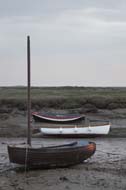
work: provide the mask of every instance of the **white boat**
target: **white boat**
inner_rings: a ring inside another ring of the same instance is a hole
[[[66,126],[61,127],[45,128],[40,128],[42,134],[45,135],[50,135],[54,136],[52,135],[61,136],[76,136],[74,137],[83,136],[96,136],[107,135],[109,133],[110,129],[110,124],[106,124],[104,125],[90,126],[84,127],[86,126],[72,126],[64,127]]]

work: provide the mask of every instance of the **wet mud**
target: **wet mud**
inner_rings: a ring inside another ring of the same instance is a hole
[[[26,142],[26,138],[0,138],[0,190],[11,189],[16,189],[21,190],[26,189],[28,190],[33,189],[37,190],[42,189],[46,190],[46,189],[50,190],[55,189],[59,190],[68,189],[73,189],[77,190],[86,189],[86,190],[91,189],[109,189],[107,190],[114,189],[126,189],[126,145],[125,147],[126,142],[126,138],[111,138],[113,139],[108,138],[104,139],[98,138],[92,140],[96,143],[97,147],[96,152],[93,157],[89,159],[82,164],[77,165],[69,168],[41,170],[32,170],[28,171],[18,165],[10,164],[8,158],[7,148],[7,144]],[[72,141],[77,139],[56,139],[48,138],[44,139],[40,138],[34,138],[32,142],[36,144],[49,145],[57,144]],[[91,139],[87,139],[91,141]]]
[[[5,119],[6,118],[0,118],[0,183],[0,190],[32,190],[30,189],[39,190],[89,190],[115,190],[119,189],[122,190],[126,190],[126,137],[126,121],[125,117],[110,117],[112,125],[112,129],[109,135],[105,137],[85,139],[88,140],[96,142],[97,149],[94,155],[89,159],[82,164],[77,165],[69,168],[41,170],[27,170],[17,165],[15,165],[9,162],[7,148],[7,144],[27,142],[25,137],[27,121],[25,115],[18,114],[13,116],[9,116]],[[32,143],[38,144],[42,144],[43,146],[69,142],[74,141],[80,139],[72,138],[36,138],[33,133]],[[97,117],[92,114],[90,117],[97,118],[107,118],[109,115],[103,116],[102,114]]]

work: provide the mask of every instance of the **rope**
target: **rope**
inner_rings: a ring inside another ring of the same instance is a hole
[[[107,152],[99,150],[96,151],[100,152],[110,155],[119,155],[126,156],[126,155],[122,154],[118,154]]]
[[[25,160],[25,184],[23,185],[25,185],[24,189],[28,189],[26,188],[27,182],[27,167],[28,153],[28,145],[26,145],[26,149]]]
[[[27,171],[27,164],[28,152],[28,145],[26,145],[26,149],[25,158],[25,175]]]
[[[24,176],[25,178],[24,189],[27,189],[27,183],[28,185],[27,176],[27,167],[28,153],[28,143],[26,146],[25,159],[25,171]]]

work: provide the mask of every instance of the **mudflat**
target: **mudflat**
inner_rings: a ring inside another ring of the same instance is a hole
[[[126,158],[125,160],[126,154],[126,138],[112,138],[114,139],[109,138],[101,139],[103,138],[87,139],[93,141],[97,144],[97,148],[96,152],[93,157],[82,164],[77,165],[69,168],[56,169],[44,170],[35,170],[25,171],[25,169],[16,165],[9,163],[7,151],[7,144],[14,143],[19,143],[27,140],[24,138],[0,138],[0,190],[12,189],[16,189],[21,190],[25,189],[30,190],[30,189],[41,190],[39,189],[50,190],[54,189],[58,190],[71,189],[77,190],[86,189],[86,190],[93,189],[105,189],[109,190],[112,189],[126,189]],[[74,140],[76,139],[56,139],[48,138],[44,139],[40,138],[34,138],[32,143],[37,143],[45,145],[62,143]]]
[[[112,122],[112,127],[111,131],[109,135],[105,137],[86,139],[87,140],[93,141],[96,143],[97,147],[96,153],[89,159],[82,164],[81,164],[68,168],[44,170],[32,170],[28,171],[21,167],[10,163],[9,162],[7,150],[7,144],[15,143],[26,142],[26,129],[27,123],[26,114],[22,112],[9,115],[3,115],[0,120],[0,135],[1,133],[0,142],[0,190],[16,190],[32,190],[30,189],[38,190],[42,189],[47,190],[84,190],[104,190],[104,189],[108,190],[112,189],[116,190],[118,189],[125,190],[126,188],[126,145],[125,147],[126,141],[126,127],[125,110],[117,110],[109,112],[104,110],[96,114],[89,114],[89,118],[104,119],[108,119]],[[32,142],[38,144],[46,145],[50,145],[62,143],[77,140],[72,138],[68,139],[69,138],[36,138],[36,134],[33,134]],[[120,114],[120,116],[118,117],[115,116]],[[32,124],[34,128],[34,121]]]

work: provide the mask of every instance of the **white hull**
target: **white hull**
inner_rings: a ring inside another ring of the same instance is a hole
[[[68,128],[61,127],[57,128],[41,128],[41,131],[43,135],[77,135],[75,136],[82,135],[107,135],[109,133],[110,129],[110,124],[106,125],[93,126],[85,127],[78,127],[76,126],[72,128],[68,127]]]

